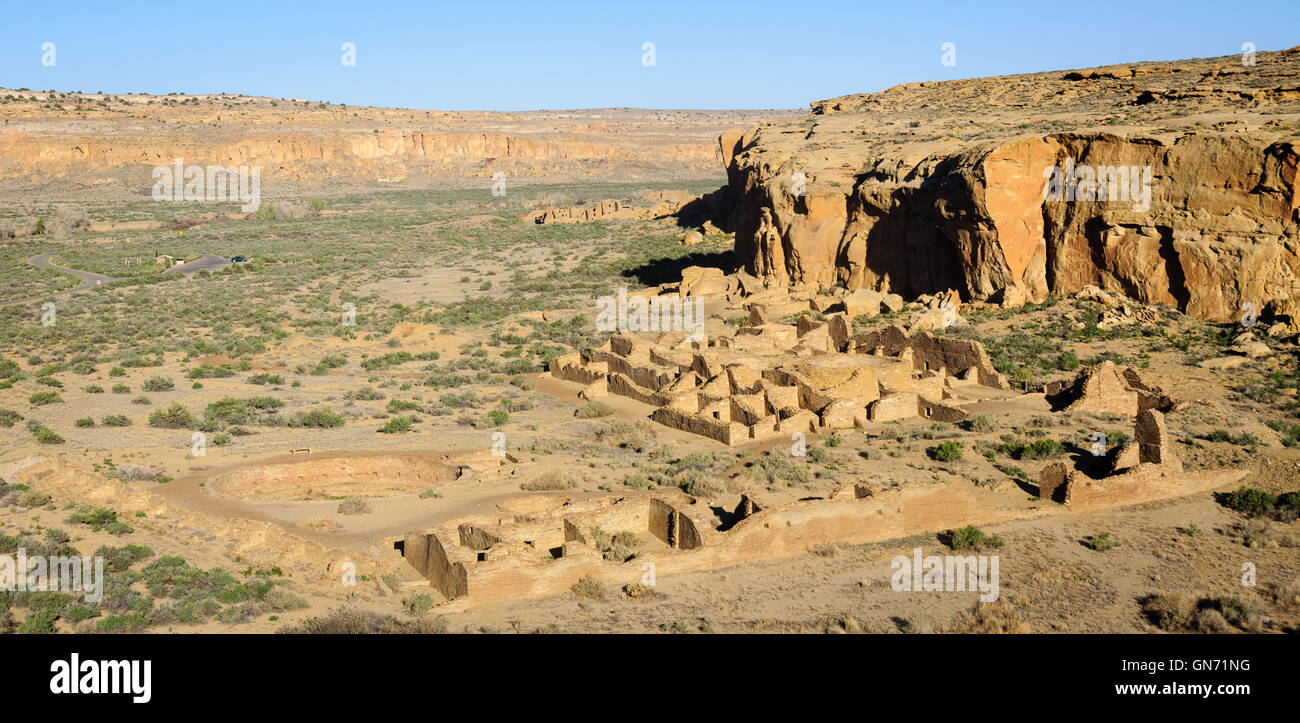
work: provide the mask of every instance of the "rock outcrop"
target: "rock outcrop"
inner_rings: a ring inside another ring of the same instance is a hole
[[[1300,121],[1300,53],[1300,49],[1258,54],[1256,66],[1243,66],[1239,56],[1170,63],[1147,63],[1086,72],[1052,73],[914,84],[814,103],[811,115],[799,121],[722,134],[720,142],[731,190],[737,259],[745,271],[766,280],[892,290],[909,297],[955,288],[967,299],[1014,304],[1093,286],[1149,304],[1165,304],[1205,320],[1234,321],[1247,301],[1257,309],[1280,305],[1300,291],[1300,266],[1296,177]]]

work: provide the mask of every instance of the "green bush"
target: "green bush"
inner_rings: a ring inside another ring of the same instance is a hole
[[[1087,544],[1089,548],[1098,551],[1108,551],[1114,548],[1118,543],[1110,536],[1108,532],[1102,532],[1087,539]]]
[[[57,392],[51,391],[42,391],[31,394],[29,398],[29,403],[36,406],[41,406],[56,403],[60,403],[64,402]]]
[[[963,452],[961,445],[953,441],[946,441],[927,449],[927,454],[933,459],[944,462],[952,462],[962,458]]]
[[[1004,541],[996,535],[990,536],[974,526],[968,526],[946,532],[947,543],[952,550],[977,550],[985,548],[999,548],[1004,545]]]
[[[179,403],[173,403],[163,410],[155,410],[150,416],[148,422],[150,426],[163,428],[182,429],[195,429],[198,425],[198,421],[186,407]]]
[[[1276,496],[1263,490],[1244,486],[1222,497],[1222,502],[1224,506],[1252,517],[1263,515],[1272,510],[1278,501]]]
[[[123,415],[106,415],[103,419],[102,423],[106,426],[113,427],[124,427],[130,424],[129,419]]]
[[[413,425],[411,418],[406,416],[393,416],[381,427],[377,431],[381,433],[395,433],[412,431]]]
[[[143,390],[149,392],[155,392],[170,391],[174,389],[174,382],[170,379],[159,376],[152,376],[146,380],[142,385]]]

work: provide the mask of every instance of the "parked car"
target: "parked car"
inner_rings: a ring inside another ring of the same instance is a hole
[[[243,256],[236,256],[232,257],[231,261],[236,263],[240,263],[247,262],[247,258]]]

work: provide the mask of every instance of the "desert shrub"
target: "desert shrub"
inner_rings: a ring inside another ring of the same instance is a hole
[[[137,562],[151,557],[155,554],[152,549],[146,546],[131,544],[120,547],[101,546],[94,554],[100,556],[104,558],[105,569],[109,572],[118,573],[126,570]]]
[[[233,426],[258,423],[264,421],[263,417],[270,412],[283,406],[284,402],[274,397],[262,396],[242,399],[228,397],[209,404],[203,414],[205,424],[210,426],[223,425]]]
[[[64,443],[65,439],[48,427],[36,420],[29,420],[27,424],[28,430],[35,438],[38,443],[45,444],[59,444]]]
[[[1223,496],[1221,502],[1224,506],[1252,517],[1266,514],[1274,508],[1278,501],[1276,496],[1266,491],[1255,488],[1242,487]]]
[[[657,597],[657,592],[652,588],[638,582],[625,584],[622,589],[627,597],[633,599],[652,599]]]
[[[808,484],[812,478],[811,473],[806,465],[784,454],[767,453],[745,466],[745,475],[765,485],[773,485],[779,482],[783,482],[792,487]]]
[[[612,415],[614,411],[613,407],[605,402],[597,400],[589,400],[575,412],[575,417],[584,419],[593,418],[598,418]]]
[[[110,509],[95,507],[76,512],[69,516],[68,522],[89,525],[96,533],[102,530],[115,534],[126,534],[133,531],[130,527],[118,521],[116,512]]]
[[[509,412],[503,408],[498,408],[489,411],[485,416],[489,426],[502,426],[509,420]]]
[[[357,515],[369,513],[373,510],[364,498],[352,496],[347,498],[340,502],[337,508],[338,514]]]
[[[412,615],[417,616],[422,616],[428,613],[434,606],[435,602],[433,596],[427,593],[417,593],[402,600],[403,607]]]
[[[229,365],[223,364],[218,366],[207,363],[202,363],[199,367],[189,370],[186,375],[188,379],[222,378],[226,378],[236,376],[237,370]]]
[[[575,487],[577,483],[567,474],[558,470],[551,470],[530,481],[522,483],[520,488],[526,491],[561,490]]]
[[[605,587],[600,581],[590,575],[586,575],[573,584],[570,589],[577,597],[592,600],[601,600],[605,599]]]
[[[261,373],[249,376],[248,383],[260,385],[279,385],[284,383],[283,375],[267,373]]]
[[[1116,547],[1118,543],[1110,536],[1108,532],[1102,532],[1087,539],[1087,546],[1096,551],[1108,551]]]
[[[150,414],[148,422],[150,426],[162,428],[183,429],[192,429],[198,426],[198,421],[186,407],[179,403],[173,403],[164,409],[156,410]]]
[[[1172,632],[1195,631],[1213,633],[1228,632],[1231,625],[1252,632],[1259,632],[1262,628],[1262,619],[1249,603],[1236,596],[1204,597],[1194,601],[1185,596],[1177,594],[1153,594],[1140,600],[1142,611],[1149,621],[1161,629]]]
[[[992,432],[996,427],[989,416],[985,415],[974,415],[959,423],[964,430],[977,433]]]
[[[92,427],[96,425],[92,417],[83,417],[85,418],[80,418],[75,421],[75,426],[83,428],[88,427]]]
[[[51,391],[42,391],[31,394],[28,402],[35,406],[42,406],[56,403],[60,403],[64,402],[57,392]]]
[[[1044,459],[1060,455],[1064,452],[1064,446],[1055,440],[1049,439],[1037,439],[1028,442],[1018,441],[1007,442],[999,446],[999,450],[1018,460],[1027,459]]]
[[[174,389],[174,382],[170,379],[160,376],[152,376],[143,382],[142,389],[148,392],[155,392],[170,391]]]
[[[649,489],[655,486],[650,479],[644,475],[632,475],[623,479],[621,483],[622,485],[631,489]]]
[[[19,413],[4,409],[0,409],[0,426],[11,427],[17,422],[22,420],[23,416]]]
[[[389,400],[386,409],[390,414],[394,414],[402,412],[415,410],[419,408],[419,404],[413,401],[394,399]]]
[[[308,618],[297,625],[284,628],[282,632],[290,634],[340,634],[344,635],[367,634],[432,634],[445,633],[447,629],[446,621],[442,617],[431,618],[418,618],[414,620],[402,620],[395,617],[370,611],[351,608],[339,608],[323,616]]]
[[[1142,611],[1153,624],[1162,629],[1171,631],[1185,629],[1191,624],[1194,618],[1194,607],[1190,600],[1179,594],[1157,594],[1146,597],[1141,601]]]
[[[381,433],[395,433],[412,431],[413,427],[412,419],[408,416],[397,415],[391,418],[381,427],[377,431]]]
[[[51,502],[51,497],[47,494],[38,490],[29,489],[21,491],[16,501],[17,506],[29,509],[46,505]]]
[[[1024,634],[1032,632],[1031,628],[1011,603],[1003,599],[986,603],[977,603],[971,610],[959,613],[948,626],[944,627],[940,632],[952,634]]]
[[[290,427],[302,427],[329,428],[343,426],[346,422],[346,418],[342,415],[334,412],[328,407],[322,407],[306,412],[296,412],[285,424]]]
[[[439,401],[444,406],[452,408],[471,408],[477,406],[480,402],[476,395],[472,392],[465,392],[463,393],[447,393],[440,396]]]
[[[967,526],[962,528],[951,530],[945,533],[946,543],[952,550],[977,550],[987,548],[999,548],[1004,545],[1004,541],[996,535],[990,536],[974,526]]]
[[[113,427],[124,427],[130,424],[129,419],[123,415],[106,415],[101,422],[106,426]]]
[[[952,462],[961,459],[963,452],[960,443],[949,440],[927,449],[927,454],[933,459],[944,462]]]

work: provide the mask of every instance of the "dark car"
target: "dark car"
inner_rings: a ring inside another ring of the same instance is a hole
[[[247,262],[247,258],[243,256],[236,256],[232,257],[231,261],[237,263]]]

